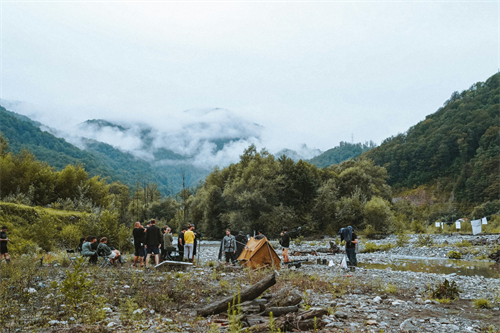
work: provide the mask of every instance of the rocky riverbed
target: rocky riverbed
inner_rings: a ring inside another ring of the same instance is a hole
[[[474,241],[473,237],[435,235],[434,242],[439,245],[447,241],[446,247],[416,247],[413,235],[409,247],[393,248],[388,251],[358,254],[359,267],[354,271],[341,270],[339,265],[344,253],[295,256],[291,260],[309,260],[297,268],[283,268],[276,272],[276,283],[260,296],[268,302],[284,295],[300,295],[298,311],[293,318],[299,328],[300,313],[318,310],[322,315],[314,320],[314,326],[301,331],[338,332],[500,332],[500,280],[492,262],[467,257],[464,265],[451,263],[439,250],[458,248],[453,245],[463,240]],[[3,331],[82,332],[214,332],[238,331],[239,325],[257,327],[259,322],[266,324],[269,319],[258,315],[258,307],[245,302],[241,315],[228,318],[223,314],[206,317],[197,317],[195,310],[218,301],[250,286],[273,272],[269,270],[248,271],[234,266],[227,267],[217,262],[219,242],[202,242],[197,265],[181,271],[164,269],[148,270],[133,268],[130,261],[121,267],[98,268],[85,266],[81,274],[88,273],[93,285],[85,289],[90,295],[83,295],[79,302],[72,303],[63,286],[68,283],[68,273],[74,272],[73,266],[35,268],[25,263],[24,273],[31,270],[30,279],[15,280],[24,272],[7,272],[5,264],[1,265],[2,290],[1,307]],[[460,292],[457,300],[444,301],[432,298],[432,292],[447,279],[451,283],[455,282]],[[291,252],[304,252],[327,247],[328,241],[314,241],[292,246]],[[488,252],[495,246],[498,236],[487,236],[488,244],[477,245],[478,251]],[[487,301],[485,308],[478,308],[473,303],[480,298]],[[374,242],[380,244],[394,242],[395,236]],[[425,262],[431,262],[430,267],[444,267],[434,270],[425,268]]]

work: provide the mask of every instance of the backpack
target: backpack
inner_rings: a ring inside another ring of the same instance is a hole
[[[353,229],[351,226],[346,227],[348,228],[341,228],[339,232],[340,233],[342,238],[347,242],[345,243],[349,243],[352,241],[352,237]]]

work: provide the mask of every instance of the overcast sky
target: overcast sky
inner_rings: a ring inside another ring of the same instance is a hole
[[[1,5],[1,99],[26,102],[36,106],[42,112],[36,117],[56,127],[93,118],[136,120],[165,125],[181,120],[183,110],[218,107],[227,109],[248,120],[265,126],[265,144],[271,147],[296,147],[301,143],[324,150],[338,145],[339,141],[350,141],[353,133],[355,142],[372,140],[379,144],[383,139],[404,131],[438,109],[454,90],[460,91],[495,74],[499,66],[499,2],[376,1],[288,2],[213,2],[207,1],[189,2],[81,1],[33,2],[3,1]]]

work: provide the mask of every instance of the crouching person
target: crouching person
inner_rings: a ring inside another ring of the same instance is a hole
[[[114,264],[117,260],[118,261],[123,265],[123,261],[120,252],[117,250],[111,250],[107,244],[107,239],[108,238],[105,237],[101,238],[100,243],[97,250],[98,253],[102,253],[110,259],[110,262]]]

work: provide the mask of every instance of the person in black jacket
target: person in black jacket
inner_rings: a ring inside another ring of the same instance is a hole
[[[139,261],[140,265],[140,267],[143,267],[144,253],[144,246],[145,230],[141,224],[140,222],[136,222],[133,231],[133,235],[135,251],[134,255],[134,262],[133,267],[137,267],[137,261]]]
[[[242,231],[239,231],[238,235],[236,237],[235,235],[236,243],[236,253],[235,255],[236,259],[239,257],[242,252],[248,241],[247,237],[245,235],[244,236]]]
[[[280,242],[283,249],[282,248],[282,252],[284,263],[288,263],[290,261],[289,258],[288,254],[290,243],[290,236],[289,236],[287,227],[283,227],[283,232],[281,233],[281,237],[282,237]]]
[[[187,230],[187,228],[186,227],[182,227],[181,231],[178,236],[178,241],[177,243],[179,255],[183,258],[184,252],[184,234]]]
[[[149,268],[149,263],[150,255],[153,254],[155,255],[155,264],[158,265],[159,263],[159,249],[161,245],[162,241],[162,237],[160,229],[156,225],[156,221],[153,219],[151,219],[151,226],[147,230],[145,236],[145,247],[147,252],[146,263],[146,268]]]

